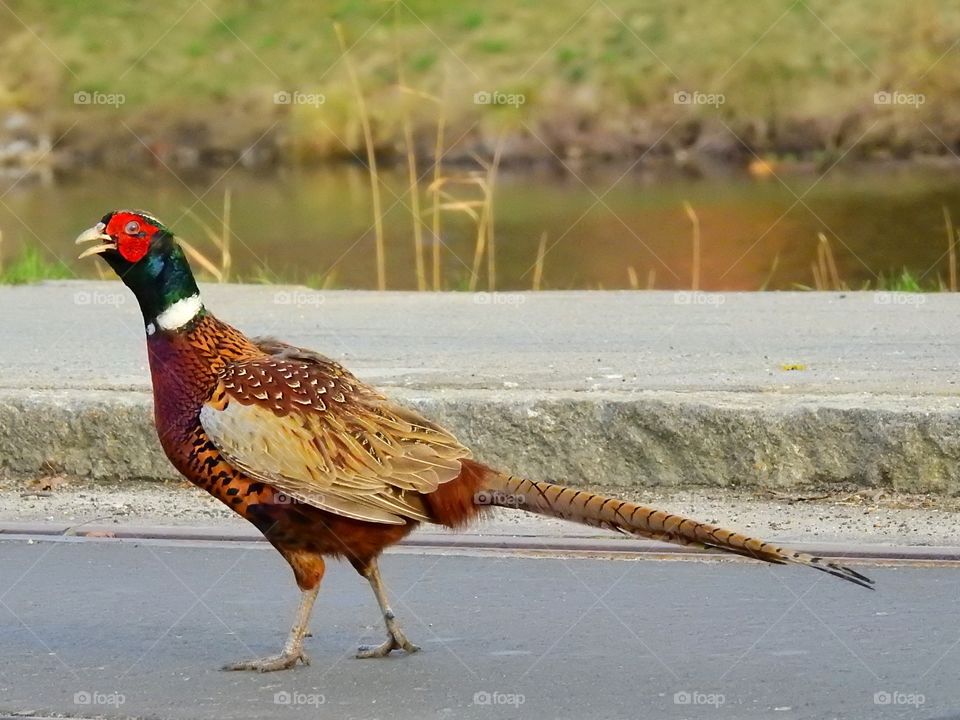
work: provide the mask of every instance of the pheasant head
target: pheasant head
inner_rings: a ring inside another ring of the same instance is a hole
[[[117,210],[106,214],[95,226],[83,232],[76,240],[77,244],[92,242],[97,243],[83,252],[80,257],[99,255],[134,293],[139,303],[148,333],[152,334],[158,330],[176,331],[204,312],[196,283],[183,251],[171,231],[152,215],[141,211]]]

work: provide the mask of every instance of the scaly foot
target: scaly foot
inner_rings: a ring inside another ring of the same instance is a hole
[[[300,651],[244,661],[225,665],[222,669],[226,671],[256,671],[262,673],[290,669],[299,661],[306,665],[310,665],[310,659],[304,652]]]
[[[385,657],[394,650],[403,650],[409,654],[415,653],[420,650],[419,646],[415,645],[409,641],[401,631],[395,630],[389,635],[387,640],[379,646],[361,646],[358,651],[356,657],[360,659],[379,658]]]
[[[420,648],[409,641],[402,631],[388,602],[376,558],[364,564],[360,563],[354,565],[369,581],[379,604],[388,634],[388,639],[383,644],[374,647],[360,646],[356,657],[361,659],[385,657],[394,650],[403,650],[410,654],[417,652]]]

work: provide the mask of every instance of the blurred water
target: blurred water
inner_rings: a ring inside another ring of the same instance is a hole
[[[732,290],[779,289],[814,284],[810,265],[815,261],[818,231],[830,238],[841,277],[854,288],[905,267],[930,282],[947,274],[943,205],[951,208],[960,226],[960,173],[956,169],[909,166],[874,166],[833,170],[822,177],[813,172],[777,171],[777,176],[758,181],[741,172],[721,171],[708,175],[616,168],[572,173],[543,170],[501,171],[495,201],[496,283],[499,289],[530,288],[540,236],[548,234],[543,283],[546,288],[629,288],[629,266],[645,288],[651,275],[656,288],[690,288],[691,271],[691,224],[682,204],[688,200],[699,217],[702,236],[702,289]],[[161,167],[135,172],[98,171],[42,182],[36,179],[0,182],[0,223],[3,261],[10,262],[27,242],[42,248],[50,261],[59,258],[79,277],[95,277],[95,263],[77,262],[73,238],[111,208],[138,207],[150,210],[195,244],[204,245],[203,231],[187,207],[201,220],[218,228],[225,188],[232,190],[234,279],[320,283],[324,277],[335,287],[372,288],[376,282],[369,182],[363,168],[342,166],[318,170],[257,173],[240,168],[178,177]],[[388,287],[405,290],[416,286],[409,194],[404,170],[383,173]],[[475,235],[472,223],[460,212],[444,213],[441,254],[445,288],[465,288],[473,259]],[[425,213],[430,199],[422,198]]]

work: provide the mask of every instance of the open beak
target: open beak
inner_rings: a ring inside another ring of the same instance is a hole
[[[98,242],[98,244],[84,250],[79,256],[80,259],[93,255],[100,254],[108,250],[116,248],[116,244],[110,236],[105,233],[106,226],[102,222],[86,230],[76,238],[75,244],[81,244],[91,242]]]

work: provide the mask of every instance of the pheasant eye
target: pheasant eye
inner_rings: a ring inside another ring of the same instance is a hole
[[[124,228],[124,233],[130,235],[135,235],[139,233],[140,229],[140,224],[136,221],[129,221]]]

